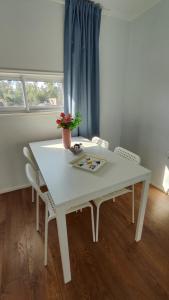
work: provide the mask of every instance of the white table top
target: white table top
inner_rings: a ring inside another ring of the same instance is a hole
[[[91,173],[74,167],[68,163],[77,157],[70,152],[70,151],[63,148],[62,140],[53,140],[30,143],[30,147],[51,195],[57,207],[58,206],[69,202],[69,204],[76,201],[85,202],[127,186],[141,181],[145,180],[146,176],[150,176],[151,172],[143,167],[120,157],[111,151],[102,148],[84,138],[75,138],[75,141],[82,142],[85,148],[85,152],[98,155],[106,159],[108,163],[95,173]]]

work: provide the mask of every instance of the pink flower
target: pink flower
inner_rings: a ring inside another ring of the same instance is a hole
[[[71,122],[71,120],[65,117],[63,122],[66,124]]]
[[[61,124],[61,120],[59,119],[57,119],[56,122],[59,126]]]
[[[61,112],[60,115],[60,117],[64,118],[65,117],[65,113],[63,112]]]
[[[66,123],[68,123],[72,121],[72,117],[71,114],[67,114],[67,116],[66,114],[63,121]]]

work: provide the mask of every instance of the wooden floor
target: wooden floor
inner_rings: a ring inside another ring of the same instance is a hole
[[[129,299],[142,300],[169,299],[169,197],[152,187],[149,194],[149,200],[142,239],[139,243],[134,242],[135,226],[130,223],[131,209],[130,195],[118,198],[116,202],[109,201],[102,206],[100,220],[100,240],[97,244],[92,242],[90,215],[89,209],[84,209],[82,213],[73,213],[67,217],[68,231],[72,277],[72,282],[65,285],[63,279],[58,241],[56,222],[52,221],[49,226],[48,268],[43,267],[44,223],[44,208],[41,204],[40,234],[35,231],[35,205],[31,201],[31,190],[27,189],[0,195],[0,300],[25,300],[29,299],[46,300],[61,299],[72,300],[103,299],[125,300]],[[136,215],[138,211],[140,192],[140,186],[136,186]]]

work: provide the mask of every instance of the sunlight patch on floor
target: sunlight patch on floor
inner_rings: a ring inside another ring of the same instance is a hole
[[[163,181],[163,187],[165,192],[167,192],[169,189],[169,170],[167,166],[165,166],[164,174]]]

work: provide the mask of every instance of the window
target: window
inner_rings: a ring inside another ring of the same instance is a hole
[[[0,80],[0,107],[24,107],[24,98],[22,86],[22,82],[18,80]]]
[[[27,111],[53,109],[60,111],[62,111],[64,106],[63,87],[63,75],[61,74],[40,73],[36,74],[18,73],[4,73],[0,72],[0,112],[13,111]]]

